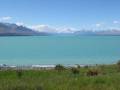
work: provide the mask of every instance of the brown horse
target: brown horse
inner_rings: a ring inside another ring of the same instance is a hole
[[[90,70],[87,72],[87,76],[97,76],[98,75],[98,71],[96,70]]]

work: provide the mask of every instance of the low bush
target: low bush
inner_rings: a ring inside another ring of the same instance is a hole
[[[120,59],[117,63],[118,71],[120,71]]]
[[[55,70],[61,71],[65,70],[65,67],[63,65],[59,64],[55,66]]]
[[[77,63],[77,68],[80,69],[82,67],[78,64]]]
[[[79,68],[78,68],[72,67],[74,68],[71,68],[72,73],[75,74],[79,74],[80,72]]]
[[[85,65],[84,68],[89,68],[89,66],[87,65]]]
[[[87,71],[87,76],[97,76],[99,73],[100,72],[96,69],[91,69]]]
[[[23,71],[21,70],[16,70],[17,77],[20,78],[22,77],[23,73]]]

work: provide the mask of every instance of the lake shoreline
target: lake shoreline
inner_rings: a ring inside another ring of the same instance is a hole
[[[113,65],[117,63],[112,63],[114,64],[66,64],[68,65],[60,64],[40,64],[36,65],[38,64],[34,65],[10,65],[4,64],[0,64],[0,69],[7,69],[5,70],[10,69],[20,70],[18,69],[26,70],[30,70],[39,69],[37,70],[42,69],[47,70],[51,69],[55,69],[56,65],[61,65],[65,67],[66,68],[77,68],[78,66],[83,67],[89,67],[94,66],[92,67],[96,66],[107,65]]]

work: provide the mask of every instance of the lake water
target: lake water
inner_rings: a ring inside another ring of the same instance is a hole
[[[0,64],[17,65],[22,65],[41,64],[107,64],[116,63],[120,58],[120,36],[23,36],[19,37],[12,36],[14,37],[0,37]]]

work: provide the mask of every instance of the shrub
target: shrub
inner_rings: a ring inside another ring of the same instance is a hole
[[[84,68],[89,68],[89,66],[87,65],[85,65]]]
[[[43,90],[43,87],[39,86],[36,86],[35,90]]]
[[[96,69],[91,69],[87,71],[87,76],[97,76],[99,73],[100,72]]]
[[[118,71],[120,71],[120,59],[117,63]]]
[[[120,59],[117,63],[117,64],[120,68]]]
[[[81,68],[79,64],[77,64],[77,68],[80,69]]]
[[[63,65],[59,64],[55,66],[55,70],[61,71],[66,69],[65,68]]]
[[[75,74],[79,74],[80,70],[79,72],[79,68],[72,67],[74,68],[71,68],[72,73]]]
[[[23,74],[23,71],[21,70],[17,70],[16,73],[19,78],[21,78]]]

